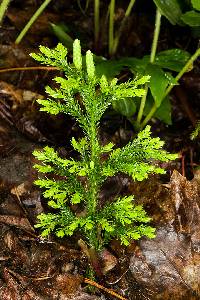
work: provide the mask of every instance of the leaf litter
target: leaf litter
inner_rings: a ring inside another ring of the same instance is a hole
[[[47,125],[44,115],[41,122],[41,116],[33,100],[41,96],[40,89],[34,93],[36,82],[39,78],[37,73],[32,74],[15,72],[1,75],[0,87],[1,91],[0,110],[1,117],[0,124],[0,195],[0,299],[5,300],[9,299],[36,300],[57,299],[62,300],[66,299],[83,300],[110,299],[107,293],[103,294],[97,289],[95,294],[89,294],[84,283],[84,278],[88,263],[87,259],[83,254],[74,239],[57,240],[52,237],[48,239],[41,239],[35,230],[36,216],[46,208],[40,193],[33,185],[35,174],[32,168],[33,162],[32,151],[44,142],[55,142],[52,137],[57,134],[57,141],[62,140],[63,136],[70,137],[72,129],[78,134],[77,129],[71,120],[51,119]],[[152,240],[143,239],[138,242],[133,242],[129,248],[122,247],[117,241],[113,241],[102,254],[105,275],[103,285],[113,289],[125,297],[132,300],[149,299],[164,299],[191,300],[200,299],[200,221],[199,217],[200,201],[200,181],[198,171],[195,175],[194,179],[190,181],[175,171],[172,175],[169,183],[163,184],[155,177],[151,177],[149,182],[131,183],[129,179],[120,176],[106,184],[100,196],[102,201],[112,198],[114,194],[121,194],[126,189],[135,196],[135,201],[144,204],[152,216],[154,225],[157,229],[157,237]],[[4,67],[30,66],[31,62],[27,54],[34,51],[27,48],[24,52],[23,47],[8,45],[8,40],[13,41],[14,32],[13,27],[21,29],[32,10],[25,14],[13,9],[8,12],[7,17],[12,26],[8,27],[2,35],[2,41],[7,41],[0,48],[0,54]],[[49,33],[47,19],[55,23],[60,18],[54,13],[44,13],[27,38],[29,45],[34,45],[36,35],[38,43],[51,44],[49,37],[44,35]],[[183,81],[188,90],[194,92],[193,84],[198,81],[198,77],[194,80],[190,74]],[[65,132],[61,138],[56,132],[65,127],[63,124],[67,124]],[[47,80],[47,74],[40,75],[44,81],[44,86]],[[46,131],[52,131],[49,123],[53,124],[53,133],[49,136]],[[112,139],[118,139],[118,134],[114,134]],[[60,151],[66,152],[63,146]],[[127,142],[125,137],[122,142]],[[77,12],[73,14],[77,18]],[[181,124],[185,121],[181,118]],[[132,46],[133,41],[129,40]]]

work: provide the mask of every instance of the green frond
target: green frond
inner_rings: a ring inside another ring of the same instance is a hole
[[[115,229],[116,226],[115,226],[114,222],[103,217],[99,219],[99,225],[101,226],[102,230],[110,234],[113,233],[114,233]]]
[[[54,81],[60,84],[60,87],[65,93],[70,95],[71,93],[73,94],[77,93],[78,89],[79,89],[80,85],[81,84],[79,80],[74,78],[70,78],[66,79],[61,77],[56,77],[55,76]],[[62,93],[62,97],[63,99],[63,95]],[[55,96],[50,95],[53,97]]]
[[[72,195],[71,199],[71,203],[74,204],[78,204],[84,200],[83,197],[83,195],[81,193],[77,192],[76,192]]]
[[[105,176],[112,176],[117,173],[121,172],[132,176],[133,179],[140,181],[147,178],[148,174],[152,173],[163,174],[164,170],[161,168],[156,166],[152,161],[167,161],[176,159],[178,156],[175,154],[170,154],[163,150],[162,151],[163,142],[158,138],[151,138],[150,126],[147,126],[144,130],[139,133],[137,138],[130,142],[122,148],[118,148],[112,151],[110,155],[108,160],[103,164],[102,175]]]
[[[61,213],[53,214],[50,213],[46,214],[42,213],[37,217],[39,221],[35,226],[37,228],[41,228],[42,232],[41,234],[42,236],[46,236],[50,234],[51,232],[55,232],[57,236],[58,234],[61,238],[62,234],[61,232],[65,233],[62,235],[72,235],[75,229],[74,222],[75,224],[77,219],[76,217],[68,207],[63,208],[63,209]]]
[[[137,78],[134,79],[134,83],[135,87],[140,86],[138,85],[143,85],[150,81],[151,76],[147,75],[145,76],[143,76],[140,78],[139,79]]]
[[[88,140],[85,138],[83,138],[78,141],[76,141],[74,137],[73,137],[71,141],[71,143],[74,149],[75,150],[77,151],[84,156],[86,155],[86,151],[90,150],[89,149]]]
[[[64,95],[60,89],[52,89],[51,87],[47,86],[46,86],[45,90],[48,95],[53,98],[58,99],[64,99]]]
[[[146,226],[140,225],[141,226],[136,226],[132,228],[129,228],[121,227],[117,232],[118,239],[120,240],[122,245],[128,246],[132,240],[137,240],[144,236],[145,236],[151,239],[151,238],[155,238],[155,228],[154,228],[150,226]]]
[[[37,172],[44,173],[51,173],[55,170],[52,166],[48,165],[43,165],[35,164],[33,167],[39,171]]]
[[[103,217],[112,218],[116,219],[117,223],[120,223],[121,225],[130,224],[136,222],[148,223],[151,220],[147,215],[145,211],[141,205],[134,205],[133,199],[134,201],[134,199],[133,195],[129,196],[126,196],[122,198],[119,198],[114,202],[110,204],[105,206],[102,210],[99,215]]]
[[[51,147],[47,146],[40,150],[41,151],[35,150],[33,153],[34,156],[39,160],[45,163],[52,163],[55,165],[57,164],[63,166],[61,167],[71,166],[75,164],[74,160],[64,159],[60,157],[59,157],[58,153]]]
[[[116,81],[112,82],[114,83],[111,82],[110,86],[110,90],[112,90],[113,96],[113,101],[120,100],[128,97],[141,97],[144,95],[145,91],[143,88],[138,88],[138,86],[148,82],[150,80],[150,76],[143,76],[143,77],[139,79],[135,79],[116,85]]]
[[[45,99],[39,100],[38,98],[37,102],[41,105],[40,110],[41,111],[43,111],[49,113],[53,115],[56,115],[60,113],[65,112],[65,108],[60,102],[56,102],[52,100],[43,100]]]
[[[60,158],[58,154],[53,148],[47,146],[41,151],[34,151],[33,154],[38,160],[42,161],[42,165],[37,164],[35,167],[39,172],[44,173],[53,173],[59,175],[64,176],[64,181],[57,181],[46,179],[48,180],[43,179],[35,182],[43,188],[49,189],[49,192],[46,191],[46,196],[47,196],[54,191],[55,192],[54,199],[56,199],[56,188],[58,193],[58,197],[64,196],[64,191],[68,196],[78,191],[82,196],[84,193],[84,189],[82,183],[78,179],[76,175],[82,176],[81,171],[85,174],[82,169],[84,169],[83,165],[79,162],[71,160]]]
[[[54,214],[49,213],[47,214],[41,213],[41,214],[37,216],[37,217],[39,221],[35,226],[35,228],[41,228],[43,231],[41,235],[41,236],[45,236],[49,235],[53,230],[54,232],[55,226],[56,228],[58,216]]]
[[[43,46],[39,46],[39,51],[40,49],[41,54],[39,54],[31,53],[30,56],[34,59],[38,61],[42,64],[44,64],[50,66],[55,66],[61,69],[66,70],[68,67],[67,58],[67,54],[68,52],[66,47],[65,47],[60,43],[53,49],[51,49],[47,47]]]
[[[41,188],[45,189],[44,193],[43,191],[43,196],[48,199],[53,199],[57,201],[57,205],[59,205],[60,206],[56,208],[62,208],[65,204],[66,206],[66,200],[67,202],[70,198],[72,204],[76,204],[79,203],[84,200],[84,194],[85,192],[82,186],[78,180],[74,185],[69,184],[69,181],[67,177],[65,180],[60,180],[42,179],[36,180],[34,183]],[[48,204],[51,206],[49,203]]]
[[[44,106],[39,110],[44,111],[45,111],[51,114],[65,113],[66,114],[70,115],[79,121],[80,124],[86,132],[88,126],[87,121],[84,115],[84,113],[77,99],[72,95],[71,96],[71,91],[76,88],[72,85],[70,88],[70,84],[71,79],[68,80],[70,81],[64,79],[62,82],[62,85],[67,84],[68,81],[69,85],[69,89],[60,87],[60,89],[57,89],[53,90],[52,88],[48,87],[47,86],[46,91],[52,98],[56,98],[57,100],[37,100],[37,102]],[[60,100],[58,100],[58,99],[62,99],[62,104]],[[58,76],[57,79],[59,81]]]
[[[103,146],[101,146],[101,153],[107,153],[112,151],[114,146],[116,146],[111,142],[109,142],[109,143]]]
[[[105,206],[98,214],[98,226],[102,228],[102,234],[105,240],[108,241],[112,238],[116,238],[120,240],[123,245],[129,245],[130,241],[134,239],[138,239],[144,236],[151,238],[155,237],[155,229],[152,227],[145,224],[149,223],[151,219],[147,215],[145,211],[141,205],[134,205],[133,196],[129,196],[127,197],[119,198],[114,202]]]

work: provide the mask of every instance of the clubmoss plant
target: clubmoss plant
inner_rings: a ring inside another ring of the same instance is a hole
[[[58,237],[71,236],[76,232],[82,233],[88,248],[98,252],[113,238],[120,240],[122,244],[128,245],[131,240],[136,240],[144,236],[152,239],[155,235],[155,229],[148,225],[150,219],[141,205],[134,204],[134,196],[117,197],[112,201],[101,203],[99,195],[102,185],[108,177],[114,176],[119,173],[129,174],[134,180],[142,181],[151,173],[164,173],[164,170],[156,165],[155,161],[167,161],[175,159],[177,156],[162,150],[163,142],[158,138],[151,138],[149,125],[139,134],[137,138],[122,148],[116,148],[112,142],[105,145],[101,145],[98,133],[101,117],[113,101],[117,101],[126,97],[142,97],[145,91],[138,86],[145,84],[149,79],[149,75],[119,84],[116,78],[109,82],[104,75],[100,78],[96,77],[92,53],[87,51],[84,65],[82,60],[80,41],[75,39],[73,46],[73,63],[67,63],[67,50],[61,43],[53,50],[40,45],[40,54],[31,54],[32,57],[43,64],[59,67],[65,74],[65,78],[59,77],[54,78],[59,88],[46,87],[46,91],[50,98],[46,100],[37,100],[41,106],[41,110],[54,115],[61,113],[69,114],[76,119],[83,131],[85,137],[78,140],[72,138],[71,143],[73,147],[80,155],[80,160],[61,158],[53,148],[47,146],[41,151],[34,151],[34,156],[43,163],[34,166],[40,172],[47,176],[34,182],[44,190],[43,196],[48,199],[48,205],[55,210],[55,213],[43,213],[38,216],[39,222],[35,227],[43,229],[42,236],[47,236],[53,231]],[[47,178],[49,173],[55,174],[57,179]],[[106,152],[107,159],[101,159]]]

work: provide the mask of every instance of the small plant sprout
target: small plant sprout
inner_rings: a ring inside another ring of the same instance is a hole
[[[105,145],[101,145],[98,132],[101,117],[112,103],[126,97],[142,97],[145,91],[140,86],[149,81],[149,75],[122,83],[115,78],[110,81],[103,75],[99,78],[95,73],[95,67],[91,51],[86,52],[86,67],[82,62],[80,40],[75,40],[73,46],[73,64],[67,63],[67,50],[61,43],[53,50],[40,45],[40,54],[31,54],[32,57],[43,64],[59,67],[65,74],[64,78],[60,77],[53,78],[59,87],[53,89],[47,86],[46,91],[49,96],[48,100],[38,100],[42,111],[56,115],[60,113],[65,113],[76,119],[84,133],[84,137],[78,140],[72,138],[71,143],[75,151],[79,152],[79,160],[61,158],[53,148],[47,146],[41,151],[34,151],[34,155],[41,163],[34,166],[38,171],[45,174],[45,178],[38,179],[35,183],[44,190],[43,197],[48,199],[48,205],[56,211],[38,215],[39,223],[35,226],[42,229],[42,236],[48,236],[52,231],[57,237],[71,236],[78,231],[87,246],[88,253],[98,253],[112,239],[120,240],[123,245],[127,246],[133,240],[137,240],[144,236],[151,238],[155,237],[155,229],[147,224],[152,220],[147,215],[142,205],[135,205],[133,195],[121,197],[116,197],[111,201],[104,203],[100,201],[99,195],[102,185],[108,178],[120,173],[124,173],[130,176],[135,180],[141,181],[146,178],[152,173],[163,174],[164,170],[156,165],[154,161],[167,161],[177,159],[177,154],[170,154],[161,148],[164,143],[158,138],[152,138],[149,125],[139,133],[137,137],[122,148],[118,148],[111,142]],[[107,152],[107,160],[101,158]],[[52,179],[55,173],[56,178]]]

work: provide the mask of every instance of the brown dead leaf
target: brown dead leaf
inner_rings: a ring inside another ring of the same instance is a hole
[[[11,231],[7,231],[4,237],[4,242],[7,248],[9,249],[11,257],[12,256],[14,256],[15,264],[26,266],[30,265],[30,260],[27,250],[19,240],[17,236],[10,230]]]
[[[11,98],[13,102],[12,109],[15,109],[17,105],[18,105],[23,102],[23,90],[17,88],[13,85],[3,81],[0,81],[0,94],[7,97]]]
[[[13,194],[17,196],[21,196],[26,193],[27,193],[26,184],[25,182],[17,186],[12,188],[11,190],[11,194]]]
[[[117,258],[106,249],[104,249],[100,254],[101,260],[102,258],[103,266],[103,273],[105,274],[109,271],[113,269],[117,264],[118,262]]]
[[[25,134],[29,137],[35,140],[42,142],[47,140],[40,131],[37,127],[38,113],[35,108],[34,103],[37,99],[43,99],[43,96],[37,93],[28,90],[24,90],[17,88],[13,85],[3,81],[0,81],[0,95],[2,95],[2,99],[0,101],[0,116],[5,120],[11,125],[15,125],[19,131]]]
[[[171,183],[171,194],[172,200],[174,204],[175,213],[174,220],[176,228],[178,232],[184,232],[193,236],[200,241],[200,196],[198,190],[198,183],[195,181],[189,181],[179,173],[175,170],[172,175],[170,183]]]
[[[57,286],[58,288],[62,293],[67,295],[76,293],[77,291],[80,287],[81,282],[83,281],[83,277],[79,275],[65,274],[63,275],[58,275],[56,278]]]
[[[6,268],[4,268],[4,273],[3,271],[4,279],[5,281],[7,286],[4,291],[4,294],[2,296],[2,300],[21,300],[21,288],[20,286],[11,274],[10,274],[8,269]]]
[[[30,232],[34,232],[34,230],[30,223],[29,222],[27,218],[20,217],[16,216],[2,215],[0,215],[0,222],[8,225],[15,226],[26,231]]]

